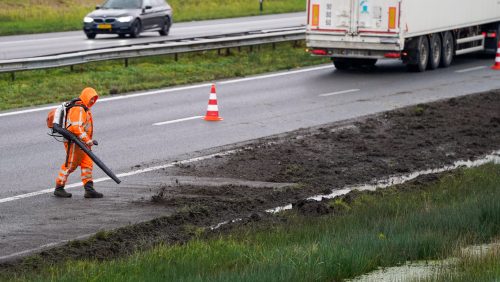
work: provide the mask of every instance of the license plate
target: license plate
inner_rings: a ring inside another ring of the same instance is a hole
[[[98,29],[111,29],[112,27],[112,25],[110,24],[99,24],[98,27]]]

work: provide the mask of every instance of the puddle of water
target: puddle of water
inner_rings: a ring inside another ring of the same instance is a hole
[[[376,281],[380,282],[411,281],[417,281],[432,277],[433,275],[437,273],[441,270],[449,267],[452,262],[450,261],[423,261],[419,262],[408,262],[402,266],[383,268],[347,281],[350,282],[371,282]]]
[[[385,268],[374,271],[360,276],[351,280],[346,280],[349,282],[365,282],[382,281],[386,282],[401,281],[416,281],[431,277],[431,275],[437,271],[441,266],[438,262],[415,262],[413,263],[408,263],[402,266],[398,266]]]
[[[271,209],[266,210],[267,213],[278,213],[282,211],[289,210],[291,210],[293,206],[291,205],[293,204],[288,204],[288,205],[280,207],[278,207]]]
[[[236,219],[230,220],[219,223],[210,227],[210,230],[214,230],[218,229],[222,226],[227,224],[232,223],[238,222],[243,220],[242,218],[238,218]]]
[[[476,258],[482,257],[496,250],[500,250],[500,242],[495,242],[497,243],[479,245],[475,245],[471,246],[461,249],[461,256],[478,257]]]
[[[415,179],[420,176],[425,175],[441,173],[458,169],[459,168],[469,168],[478,167],[490,163],[500,164],[500,150],[498,150],[489,155],[488,155],[483,158],[473,161],[468,160],[466,161],[458,161],[451,165],[440,168],[420,171],[415,172],[405,175],[393,176],[385,179],[372,181],[372,184],[367,184],[356,186],[349,186],[339,190],[332,190],[332,193],[325,195],[318,195],[307,198],[307,200],[321,201],[324,199],[332,199],[349,193],[354,190],[363,191],[374,191],[377,189],[390,187],[394,185],[404,184],[404,183]],[[292,205],[288,203],[288,205],[266,210],[269,213],[277,213],[283,211],[292,209]]]
[[[346,280],[350,282],[363,282],[380,281],[384,282],[403,281],[419,281],[424,279],[431,278],[441,272],[449,269],[460,262],[460,258],[452,257],[442,260],[426,261],[408,262],[404,265],[395,267],[383,268],[377,270],[357,277],[351,280]],[[470,256],[478,258],[485,256],[495,250],[500,250],[500,242],[495,242],[495,243],[479,245],[474,245],[463,248],[460,251],[461,256]]]

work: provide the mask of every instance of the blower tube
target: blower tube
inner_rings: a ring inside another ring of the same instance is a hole
[[[66,139],[74,143],[79,147],[93,160],[95,164],[101,168],[106,174],[118,184],[120,185],[121,181],[96,155],[89,149],[88,149],[86,145],[79,139],[76,136],[66,129],[61,127],[59,124],[55,123],[53,125],[53,130],[58,133],[60,134]]]

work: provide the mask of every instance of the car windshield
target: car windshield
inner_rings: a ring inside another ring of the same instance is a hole
[[[105,2],[101,8],[106,9],[140,9],[142,0],[109,0]]]

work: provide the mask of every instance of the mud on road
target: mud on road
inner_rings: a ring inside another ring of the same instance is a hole
[[[54,263],[71,258],[87,258],[108,259],[127,255],[139,249],[149,248],[159,243],[182,243],[199,234],[201,230],[210,231],[209,227],[230,219],[241,218],[241,224],[267,217],[264,210],[294,202],[299,209],[303,207],[303,199],[313,195],[327,193],[348,185],[363,184],[377,179],[418,170],[442,167],[458,160],[474,159],[500,149],[500,90],[401,109],[355,120],[321,126],[254,141],[239,147],[236,153],[152,173],[155,179],[174,179],[156,187],[156,195],[139,204],[155,205],[159,209],[176,209],[175,215],[107,232],[101,232],[88,240],[72,242],[23,260],[0,266],[0,270],[17,270],[25,268],[36,268],[39,262]]]

